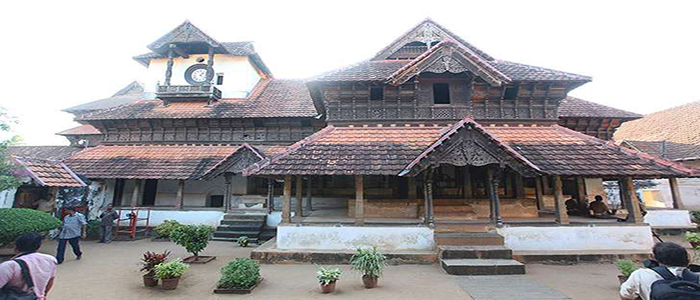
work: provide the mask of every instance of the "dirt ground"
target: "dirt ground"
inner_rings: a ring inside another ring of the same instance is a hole
[[[203,265],[192,265],[183,278],[177,290],[165,291],[158,288],[147,288],[143,286],[138,263],[143,252],[169,250],[173,252],[173,257],[187,257],[183,248],[168,242],[152,242],[143,240],[134,242],[114,242],[108,245],[88,241],[82,243],[84,255],[82,260],[76,261],[71,252],[67,251],[66,260],[59,268],[55,285],[48,298],[69,300],[88,299],[115,300],[131,299],[135,300],[156,299],[325,299],[329,297],[336,299],[472,299],[457,284],[456,277],[448,275],[441,270],[438,265],[413,265],[389,266],[376,289],[368,290],[364,289],[359,275],[350,271],[349,266],[339,266],[344,273],[338,283],[336,294],[322,295],[316,279],[317,266],[304,264],[262,265],[261,271],[264,281],[249,295],[217,295],[212,292],[219,275],[220,268],[233,258],[249,257],[250,248],[240,248],[233,243],[212,242],[203,254],[218,256],[213,262]],[[576,300],[602,300],[617,299],[616,268],[610,264],[582,264],[570,266],[544,265],[527,265],[528,276],[560,291]],[[42,248],[43,253],[54,254],[56,243],[50,240]]]

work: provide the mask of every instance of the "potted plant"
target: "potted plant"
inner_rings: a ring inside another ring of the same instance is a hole
[[[173,229],[170,238],[177,244],[185,247],[188,252],[193,254],[193,255],[182,260],[187,263],[206,263],[216,258],[213,256],[198,256],[206,247],[211,239],[214,228],[207,225],[182,225]]]
[[[322,293],[326,294],[335,292],[336,283],[339,279],[339,278],[342,273],[339,269],[328,269],[321,267],[317,273],[317,277],[321,285]]]
[[[628,279],[632,272],[633,272],[639,268],[639,266],[632,261],[627,259],[623,259],[625,260],[618,260],[614,263],[620,272],[620,276],[619,274],[618,277],[620,284],[624,283]]]
[[[221,269],[221,277],[214,291],[215,293],[228,294],[244,294],[251,293],[252,291],[262,280],[260,273],[260,265],[255,261],[245,258],[234,259]]]
[[[383,270],[386,265],[386,257],[378,251],[376,247],[372,247],[370,248],[358,248],[355,254],[351,257],[350,262],[352,269],[363,274],[362,278],[364,286],[367,289],[376,287],[378,282],[378,277],[383,274]]]
[[[189,267],[188,265],[184,263],[178,259],[173,261],[159,264],[155,266],[155,278],[162,280],[162,288],[166,290],[171,290],[176,289],[179,283],[180,278]]]
[[[249,245],[250,241],[250,239],[246,236],[242,236],[237,239],[237,244],[241,247],[247,247]]]
[[[694,249],[697,249],[700,245],[700,233],[696,232],[687,231],[686,233],[685,231],[685,237]]]
[[[170,237],[173,230],[178,227],[183,225],[175,220],[166,220],[159,225],[155,227],[153,231],[154,233],[153,241],[170,241]]]
[[[141,271],[146,272],[143,276],[144,285],[147,287],[154,287],[158,285],[158,281],[155,277],[155,266],[164,263],[167,259],[170,254],[169,250],[162,253],[157,253],[148,251],[143,254],[141,261],[142,266]]]

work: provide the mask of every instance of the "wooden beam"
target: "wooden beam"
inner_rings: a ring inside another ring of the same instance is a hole
[[[555,222],[559,224],[569,224],[569,217],[567,213],[563,194],[561,177],[557,175],[553,176],[553,181],[555,212]]]
[[[312,178],[311,176],[307,176],[307,191],[306,189],[307,195],[306,208],[308,213],[311,214],[312,210],[313,210],[312,203]]]
[[[282,204],[282,214],[281,218],[283,223],[287,223],[285,224],[291,223],[291,209],[292,179],[292,175],[285,175],[284,180],[284,186]]]
[[[267,179],[268,186],[267,197],[267,210],[268,214],[274,211],[274,179]]]
[[[432,187],[433,183],[433,174],[434,170],[432,168],[428,168],[425,173],[424,188],[425,212],[424,221],[426,225],[430,227],[434,227],[433,201],[433,191]]]
[[[679,189],[677,181],[677,178],[668,178],[669,182],[673,204],[673,208],[678,209],[685,209]]]
[[[463,193],[464,199],[469,199],[473,198],[473,190],[470,169],[469,165],[464,167],[463,178]]]
[[[487,179],[489,187],[488,191],[490,202],[490,222],[497,226],[502,226],[503,222],[500,211],[500,198],[498,193],[500,182],[500,176],[496,174],[497,170],[490,166],[487,170]]]
[[[225,192],[224,203],[223,208],[224,206],[224,212],[227,212],[231,210],[231,204],[232,206],[231,199],[231,188],[232,178],[231,178],[233,175],[229,173],[225,173],[224,176],[226,187]]]
[[[299,222],[301,221],[301,217],[303,217],[303,176],[296,176],[296,182],[295,209],[295,218],[296,216]]]
[[[628,212],[628,216],[627,221],[633,223],[643,223],[643,218],[641,214],[641,210],[637,196],[634,188],[634,184],[632,179],[630,176],[626,176],[622,181],[622,188],[619,190],[624,194],[624,198],[626,202],[626,208]]]
[[[535,180],[535,188],[537,204],[538,210],[542,210],[545,209],[545,204],[543,195],[542,178],[543,177],[536,177]]]
[[[178,186],[176,198],[176,206],[179,210],[184,208],[184,197],[185,181],[183,180],[178,180]]]
[[[580,211],[588,211],[588,201],[587,197],[588,197],[586,190],[585,182],[585,178],[581,176],[577,176],[576,178],[577,190]]]
[[[139,204],[139,200],[141,197],[141,188],[143,180],[139,179],[135,179],[135,185],[132,193],[131,206],[132,207],[137,207]]]
[[[365,222],[364,215],[364,200],[363,175],[355,175],[355,225],[359,226],[363,226]]]

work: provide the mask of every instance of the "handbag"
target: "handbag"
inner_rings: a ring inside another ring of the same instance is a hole
[[[35,294],[33,289],[34,285],[33,281],[30,275],[28,265],[23,261],[18,259],[12,260],[19,264],[21,271],[23,279],[28,288],[27,292],[22,291],[22,289],[15,287],[3,287],[0,291],[0,300],[37,300],[38,298]]]

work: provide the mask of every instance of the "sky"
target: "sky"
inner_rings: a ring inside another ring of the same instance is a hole
[[[54,133],[79,125],[61,109],[107,97],[133,81],[142,78],[146,69],[130,57],[148,52],[146,46],[187,19],[220,42],[253,41],[258,52],[277,78],[306,78],[369,58],[419,22],[429,17],[496,58],[591,76],[593,81],[571,92],[572,96],[639,113],[648,113],[700,100],[700,1],[358,1],[110,1],[54,1],[4,1],[0,17],[3,34],[0,56],[4,65],[0,74],[0,103],[16,121],[12,134],[19,134],[26,145],[67,145],[67,140]]]

